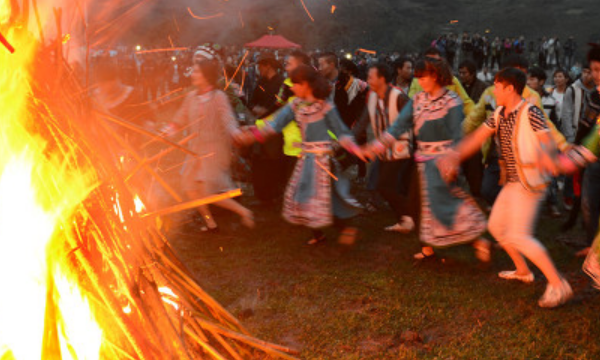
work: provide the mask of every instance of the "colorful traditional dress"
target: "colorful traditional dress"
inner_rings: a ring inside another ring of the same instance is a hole
[[[268,132],[281,132],[294,118],[298,124],[302,135],[301,156],[297,162],[284,194],[283,217],[290,223],[316,229],[332,225],[334,217],[342,219],[353,217],[360,211],[360,204],[349,195],[350,183],[348,179],[342,175],[341,167],[332,157],[334,144],[328,131],[332,132],[339,140],[341,145],[353,141],[352,133],[343,123],[333,105],[326,101],[308,102],[297,98],[284,107],[264,131]]]
[[[189,142],[188,148],[199,156],[188,155],[185,160],[185,164],[182,170],[182,187],[186,192],[195,190],[198,182],[203,182],[206,190],[209,194],[215,194],[227,191],[235,188],[230,173],[232,153],[232,134],[237,131],[237,122],[226,94],[218,90],[214,90],[199,96],[196,90],[187,95],[182,106],[173,120],[183,127],[188,127],[190,133],[198,135]]]
[[[443,180],[436,164],[436,159],[447,152],[461,140],[462,134],[463,107],[460,98],[452,91],[446,90],[440,97],[433,98],[426,92],[419,92],[403,109],[394,123],[380,139],[384,146],[391,146],[396,139],[413,129],[416,142],[415,160],[418,164],[421,189],[421,213],[420,240],[427,245],[435,247],[444,247],[474,241],[486,230],[486,218],[467,191],[467,183],[461,173],[453,184],[448,184]]]

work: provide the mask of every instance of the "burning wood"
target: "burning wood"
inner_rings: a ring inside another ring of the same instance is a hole
[[[72,69],[56,56],[45,58],[27,31],[2,24],[6,29],[6,39],[20,48],[17,53],[0,52],[0,109],[0,142],[0,286],[4,289],[0,301],[0,359],[243,359],[266,358],[294,359],[292,350],[253,338],[238,320],[202,289],[172,250],[156,219],[161,213],[177,211],[191,204],[183,204],[163,210],[153,209],[150,216],[144,216],[143,196],[134,194],[115,153],[106,146],[114,139],[126,144],[101,116],[90,109],[88,100]],[[187,151],[181,144],[169,143],[176,151]],[[147,167],[149,161],[138,156],[139,167]],[[0,0],[0,9],[9,5],[7,0]]]

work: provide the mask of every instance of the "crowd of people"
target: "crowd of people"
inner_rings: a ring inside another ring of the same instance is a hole
[[[96,99],[105,110],[129,121],[141,123],[150,113],[134,107],[178,88],[192,87],[172,121],[159,128],[163,137],[181,133],[196,135],[185,145],[197,155],[187,157],[182,174],[181,187],[191,200],[235,189],[232,172],[241,153],[251,169],[246,180],[252,184],[255,197],[267,206],[283,203],[283,216],[288,222],[311,229],[308,245],[326,242],[325,227],[334,226],[339,229],[339,243],[353,244],[358,233],[354,217],[373,208],[381,197],[393,212],[396,222],[381,230],[402,233],[417,232],[423,247],[414,257],[418,262],[435,259],[437,248],[469,244],[480,261],[490,262],[491,241],[483,236],[487,230],[514,261],[515,269],[499,273],[500,278],[530,283],[535,280],[525,258],[538,267],[549,283],[538,303],[540,307],[557,307],[574,296],[567,279],[557,270],[545,247],[533,236],[537,215],[545,206],[552,216],[569,218],[566,227],[573,226],[580,211],[583,215],[588,245],[578,254],[586,257],[585,269],[600,287],[600,244],[593,244],[600,217],[600,165],[595,161],[600,149],[598,120],[600,115],[600,46],[591,47],[576,79],[559,65],[576,63],[565,44],[560,48],[558,38],[541,42],[546,51],[531,67],[524,38],[488,41],[477,34],[441,36],[421,55],[330,52],[312,51],[248,52],[237,49],[206,46],[169,56],[160,53],[147,55],[140,61],[134,56],[102,61],[97,67]],[[252,211],[233,199],[214,203],[239,215],[242,223],[250,228],[256,225]],[[207,205],[197,209],[208,231],[219,228]],[[123,79],[124,61],[141,70],[139,80]],[[359,184],[371,195],[367,202],[358,202],[351,191]],[[141,97],[133,99],[134,88],[141,85]],[[501,54],[492,50],[501,41]],[[549,70],[553,85],[547,83]]]
[[[496,36],[492,39],[478,33],[472,34],[465,32],[461,35],[451,33],[441,35],[431,43],[431,47],[436,47],[447,59],[451,66],[457,64],[456,60],[471,58],[476,62],[478,69],[485,67],[492,69],[499,69],[503,58],[512,54],[517,54],[526,57],[532,64],[534,63],[546,70],[563,67],[569,69],[575,65],[575,55],[577,51],[577,44],[573,36],[569,36],[563,43],[558,36],[540,38],[536,41],[532,39],[528,41],[523,35],[516,37],[504,37]]]

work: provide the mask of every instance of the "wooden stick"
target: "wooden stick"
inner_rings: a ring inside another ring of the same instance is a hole
[[[236,325],[239,330],[246,334],[250,334],[239,322],[239,321],[224,308],[213,298],[202,289],[194,280],[189,277],[178,267],[174,266],[171,260],[162,253],[158,252],[157,255],[178,275],[187,280],[187,284],[189,285],[191,291],[204,301],[208,305],[213,308],[216,309],[226,317],[228,321]]]
[[[155,212],[143,214],[139,217],[143,218],[150,217],[162,216],[179,212],[186,210],[195,208],[199,206],[205,205],[240,196],[242,195],[241,189],[235,189],[222,194],[214,195],[199,199],[183,203],[164,209]]]
[[[41,44],[44,44],[45,42],[42,24],[41,23],[40,17],[37,4],[37,0],[32,0],[32,5],[34,9],[34,12],[38,28],[40,39]]]
[[[144,165],[149,164],[160,159],[174,150],[174,148],[169,148],[163,150],[151,158],[145,159],[142,162],[138,163],[136,167],[128,174],[124,178],[126,182],[130,180],[139,169],[141,169]],[[199,134],[192,134],[178,142],[179,145],[183,145],[189,141],[197,136]],[[208,158],[208,155],[203,156]],[[214,153],[208,154],[210,155]]]
[[[105,123],[101,121],[101,125],[114,137],[117,142],[133,156],[138,162],[142,162],[141,158],[121,136],[119,135]],[[178,203],[183,201],[181,197],[166,183],[167,182],[151,168],[147,165],[143,166],[159,183]]]
[[[114,344],[110,341],[105,338],[103,338],[102,342],[107,344],[108,346],[109,344],[110,349],[114,351],[116,350],[117,351],[119,355],[125,356],[127,358],[131,360],[137,360],[137,359],[133,357],[128,353],[124,350],[122,349],[118,346]],[[117,355],[116,352],[115,355]],[[118,357],[121,358],[123,357]]]
[[[214,358],[218,360],[228,360],[218,353],[219,352],[207,343],[202,341],[201,340],[190,328],[186,326],[185,329],[186,334],[192,338]]]
[[[97,110],[94,111],[103,118],[107,120],[139,133],[153,138],[168,145],[172,146],[178,149],[187,154],[196,157],[201,156],[180,145],[176,143],[166,139],[158,135],[144,129],[134,124],[127,121],[105,113]]]
[[[299,354],[299,351],[277,345],[253,338],[249,336],[234,332],[221,326],[202,319],[200,316],[197,320],[204,328],[210,328],[228,337],[257,347],[271,354],[275,354],[279,357],[290,360],[298,360],[298,359],[285,353],[290,353]]]

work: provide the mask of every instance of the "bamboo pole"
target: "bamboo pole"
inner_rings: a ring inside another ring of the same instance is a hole
[[[177,267],[163,254],[157,253],[162,260],[166,262],[169,267],[178,275],[187,281],[191,291],[203,300],[208,305],[217,310],[221,313],[233,324],[242,332],[246,334],[250,333],[240,324],[238,320],[225,309],[219,303],[203,290],[202,290],[198,284],[185,274],[182,270]]]
[[[96,110],[94,111],[104,119],[139,133],[150,137],[171,146],[176,148],[187,154],[196,157],[201,156],[186,148],[159,135],[146,130],[139,126],[125,120],[121,119],[109,114]]]
[[[151,217],[162,216],[179,212],[190,209],[196,208],[196,207],[209,204],[236,197],[241,195],[241,189],[236,189],[221,194],[215,195],[179,204],[160,210],[150,213],[142,214],[141,218]]]
[[[125,182],[129,181],[143,166],[148,165],[160,159],[170,153],[175,149],[171,147],[172,148],[164,149],[154,156],[150,158],[144,160],[136,165],[137,166],[124,177]],[[197,134],[192,134],[178,142],[179,145],[183,145],[197,136]],[[207,157],[208,155],[203,156]],[[212,152],[211,155],[212,157]]]
[[[196,320],[205,328],[210,328],[219,333],[232,339],[234,339],[259,348],[268,353],[287,360],[298,360],[297,358],[285,353],[299,354],[298,350],[295,350],[253,338],[249,336],[241,334],[205,320],[200,317]]]
[[[109,127],[106,123],[102,122],[102,126],[111,134],[118,143],[132,155],[137,162],[142,162],[141,158],[127,143],[124,139]],[[167,182],[151,168],[146,165],[144,167],[159,183],[177,202],[181,202],[182,198],[166,183]]]
[[[40,39],[41,44],[44,44],[45,42],[43,28],[40,17],[37,4],[37,0],[32,0],[32,5],[34,9],[34,12],[38,28]]]

